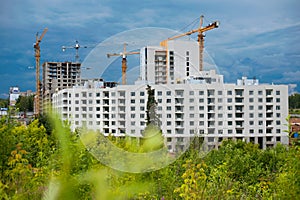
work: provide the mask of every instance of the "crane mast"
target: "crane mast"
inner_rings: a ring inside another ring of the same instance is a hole
[[[140,54],[140,52],[127,52],[126,49],[127,43],[124,43],[123,50],[123,52],[119,53],[108,53],[107,56],[109,58],[112,56],[122,56],[122,85],[126,85],[126,79],[127,63],[127,55]]]
[[[35,110],[35,114],[37,117],[40,113],[40,91],[40,71],[40,45],[39,45],[47,31],[48,31],[48,28],[45,28],[43,32],[39,38],[38,33],[36,35],[36,42],[34,44],[35,53],[36,67],[36,89]]]
[[[176,39],[181,37],[190,35],[194,33],[198,32],[199,53],[199,70],[202,71],[203,71],[203,59],[204,41],[204,36],[205,38],[204,32],[214,29],[219,27],[219,21],[216,21],[204,27],[202,27],[203,25],[203,20],[204,16],[202,15],[200,18],[199,28],[183,33],[169,38],[161,42],[160,45],[166,48],[167,52],[168,50],[168,41]]]

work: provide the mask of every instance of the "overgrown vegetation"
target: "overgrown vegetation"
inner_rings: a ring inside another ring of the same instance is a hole
[[[257,145],[240,141],[224,141],[219,150],[213,150],[203,157],[198,150],[201,140],[197,140],[191,144],[190,149],[172,164],[160,170],[136,174],[117,171],[105,166],[92,156],[82,143],[77,132],[72,134],[67,125],[55,120],[50,124],[53,128],[50,135],[40,122],[36,120],[26,127],[15,122],[2,118],[0,122],[0,163],[0,199],[136,199],[251,199],[300,199],[300,150],[298,146],[288,147],[279,144],[274,149],[260,150]],[[122,148],[137,152],[134,148],[142,148],[138,142],[124,138],[111,138],[113,142]]]

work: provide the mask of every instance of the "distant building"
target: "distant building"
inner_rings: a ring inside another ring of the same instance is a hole
[[[76,63],[70,62],[47,62],[43,63],[43,71],[42,92],[42,96],[43,104],[45,105],[49,102],[51,101],[51,97],[55,92],[66,88],[70,88],[74,86],[80,82],[80,71],[81,63],[75,62]]]
[[[297,118],[291,117],[289,121],[291,127],[290,128],[290,142],[295,141],[293,142],[298,141],[300,140],[300,118]]]
[[[15,86],[11,87],[10,86],[9,95],[9,106],[15,106],[18,98],[19,98],[20,94],[20,90],[19,87]]]

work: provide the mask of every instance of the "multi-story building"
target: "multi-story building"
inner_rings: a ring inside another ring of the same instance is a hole
[[[210,148],[217,148],[224,138],[239,139],[259,144],[263,148],[274,146],[279,142],[288,144],[287,128],[285,119],[288,114],[288,87],[284,85],[259,84],[258,79],[250,80],[244,77],[235,84],[227,84],[223,82],[223,76],[216,74],[214,70],[199,72],[200,76],[186,78],[179,84],[154,84],[150,87],[155,90],[155,98],[157,102],[157,115],[161,122],[160,127],[165,137],[167,146],[171,150],[182,148],[188,143],[191,137],[198,136],[204,137],[205,144]],[[112,134],[116,136],[125,135],[140,137],[146,126],[147,84],[135,85],[121,85],[114,87],[104,87],[103,81],[87,81],[84,86],[80,86],[61,90],[53,95],[53,106],[61,115],[63,119],[70,121],[72,130],[82,127],[99,131],[105,134]]]
[[[107,84],[102,80],[87,80],[83,85],[56,91],[53,95],[53,107],[61,114],[62,119],[70,121],[72,130],[82,127],[117,136],[127,135],[140,138],[146,126],[146,116],[148,96],[147,91],[148,84],[155,90],[155,98],[157,102],[156,113],[160,123],[160,127],[165,137],[165,141],[170,151],[182,150],[192,137],[199,136],[204,137],[204,143],[209,148],[218,148],[223,139],[239,139],[259,144],[262,149],[273,146],[280,142],[288,145],[288,134],[284,131],[287,129],[285,120],[288,114],[288,87],[284,85],[259,84],[257,79],[248,79],[244,77],[235,84],[224,83],[222,75],[216,74],[215,70],[205,71],[199,71],[199,49],[197,43],[192,41],[168,41],[167,47],[158,47],[150,46],[142,48],[140,52],[140,80],[134,85],[121,85]]]
[[[20,90],[19,87],[15,86],[14,87],[10,87],[9,94],[9,106],[15,106],[18,98],[19,98],[20,94]]]
[[[188,41],[174,40],[172,41],[168,41],[168,45],[167,49],[163,47],[152,46],[148,46],[141,49],[140,54],[140,76],[142,81],[145,81],[151,84],[172,84],[180,82],[183,78],[188,77],[191,75],[198,76],[199,74],[199,47],[196,41]]]
[[[81,63],[75,62],[76,63],[70,62],[46,62],[44,63],[43,64],[43,71],[42,92],[42,98],[43,102],[42,106],[48,102],[51,101],[51,98],[55,91],[61,90],[65,88],[69,88],[74,86],[80,82],[80,71]]]

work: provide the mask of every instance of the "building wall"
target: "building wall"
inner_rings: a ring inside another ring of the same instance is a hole
[[[217,148],[221,141],[226,138],[233,139],[239,139],[260,144],[261,148],[266,148],[274,145],[278,142],[288,144],[288,140],[287,133],[283,131],[287,129],[285,119],[288,114],[288,90],[287,86],[281,85],[244,85],[226,84],[217,81],[209,84],[203,83],[167,84],[151,85],[155,92],[155,96],[157,103],[157,113],[161,123],[161,128],[165,137],[169,149],[175,152],[177,147],[181,148],[188,143],[190,137],[197,135],[204,136],[207,148]],[[123,135],[125,134],[133,136],[140,137],[146,125],[146,112],[147,96],[146,85],[123,85],[112,88],[95,87],[86,85],[85,87],[76,87],[62,90],[53,95],[53,105],[61,114],[63,119],[70,121],[72,130],[86,125],[87,129],[98,130],[104,134]],[[215,79],[222,80],[222,76],[217,75],[212,70],[209,74],[214,75]]]
[[[197,42],[193,41],[182,41],[178,40],[176,41],[169,41],[167,48],[155,46],[148,46],[141,49],[140,54],[141,78],[151,84],[165,84],[167,83],[172,84],[177,83],[181,81],[186,77],[191,76],[199,76],[199,48]]]

